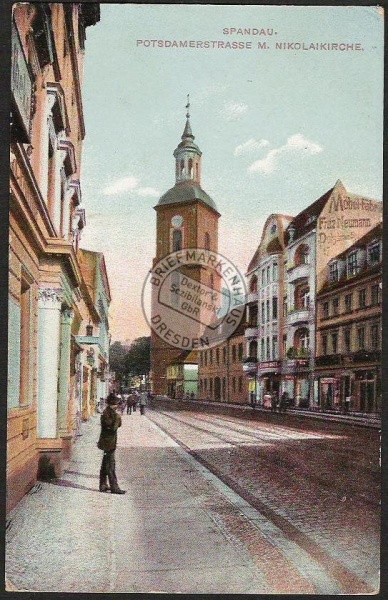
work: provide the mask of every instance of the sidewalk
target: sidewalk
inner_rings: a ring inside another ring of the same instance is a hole
[[[127,491],[126,495],[118,496],[98,492],[98,481],[101,453],[96,446],[99,429],[99,416],[94,417],[83,426],[83,432],[76,442],[73,456],[62,479],[49,483],[38,483],[10,514],[7,524],[6,563],[7,590],[67,592],[129,592],[136,593],[157,592],[180,593],[269,593],[274,588],[269,585],[259,561],[255,561],[245,546],[237,543],[217,516],[223,514],[234,520],[241,514],[183,455],[183,451],[145,416],[137,411],[130,416],[124,415],[116,454],[117,472],[120,486]],[[307,581],[294,582],[296,588],[310,590]]]

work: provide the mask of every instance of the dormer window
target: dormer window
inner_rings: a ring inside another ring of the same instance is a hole
[[[334,282],[338,281],[339,277],[338,268],[338,263],[339,262],[335,261],[329,264],[329,280],[330,282]]]
[[[359,269],[357,258],[357,251],[353,251],[355,252],[350,253],[347,258],[347,275],[350,276],[356,275],[358,273]]]

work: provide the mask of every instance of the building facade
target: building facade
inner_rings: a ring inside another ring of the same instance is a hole
[[[218,245],[218,220],[220,215],[214,202],[201,186],[202,153],[194,140],[189,118],[189,112],[187,112],[185,125],[181,140],[174,152],[175,162],[175,185],[161,197],[155,209],[157,214],[156,234],[157,244],[153,267],[171,253],[181,250],[198,248],[217,253]],[[168,340],[151,330],[151,382],[153,394],[168,394],[167,367],[177,361],[183,349],[169,345]],[[179,288],[181,278],[185,276],[210,289],[217,289],[219,281],[205,269],[199,266],[174,270],[172,276],[175,287]],[[179,310],[176,310],[174,318],[177,331],[185,331],[188,325],[186,320],[180,318]],[[158,289],[154,288],[151,302],[152,319],[158,315]],[[175,297],[166,299],[179,309],[179,298],[176,294]],[[192,321],[192,335],[195,336],[198,326]]]
[[[365,413],[381,413],[381,329],[382,309],[381,305],[382,277],[382,224],[379,224],[344,252],[332,258],[327,265],[325,280],[317,295],[317,337],[316,384],[318,388],[318,403],[323,409],[350,410]]]
[[[72,374],[71,361],[76,352],[72,337],[81,321],[79,307],[82,277],[77,259],[80,236],[85,223],[85,215],[81,200],[80,173],[82,144],[85,134],[81,90],[86,28],[99,20],[99,4],[20,4],[13,5],[12,22],[11,116],[10,172],[9,343],[7,418],[7,509],[11,508],[34,484],[37,477],[50,477],[60,472],[62,459],[69,455],[73,437],[70,394]]]

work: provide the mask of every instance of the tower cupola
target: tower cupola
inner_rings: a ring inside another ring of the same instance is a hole
[[[193,134],[190,123],[190,108],[189,95],[187,96],[186,113],[186,124],[181,139],[182,140],[174,151],[174,156],[176,160],[176,183],[187,182],[192,182],[200,186],[201,174],[201,157],[202,153],[194,141],[195,138]]]

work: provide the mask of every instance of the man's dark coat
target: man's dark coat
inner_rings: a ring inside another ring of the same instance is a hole
[[[97,445],[99,449],[106,451],[112,451],[116,449],[117,439],[117,430],[121,425],[121,416],[111,406],[107,406],[101,416],[101,432],[99,440]]]

